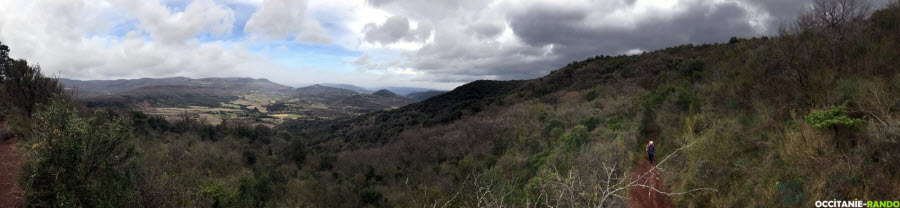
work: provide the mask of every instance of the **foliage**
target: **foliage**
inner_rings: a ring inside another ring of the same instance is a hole
[[[591,116],[581,119],[580,124],[586,128],[586,131],[590,132],[592,131],[600,125],[602,121],[598,116]]]
[[[358,195],[359,199],[359,201],[363,204],[361,205],[366,205],[379,206],[381,201],[382,199],[383,201],[383,194],[378,191],[372,188],[365,188],[360,190]]]
[[[134,159],[137,155],[131,123],[126,117],[114,116],[100,110],[88,117],[80,117],[73,107],[69,106],[62,98],[56,97],[36,115],[36,122],[32,138],[28,138],[23,145],[28,159],[24,165],[21,175],[25,201],[31,206],[96,207],[122,207],[133,201],[127,200],[133,196],[133,177],[136,169]]]
[[[566,136],[564,140],[565,145],[569,149],[574,150],[589,142],[589,137],[587,127],[580,125],[573,128]]]
[[[246,203],[256,207],[265,207],[267,203],[275,193],[276,184],[284,182],[284,178],[274,171],[270,169],[268,170],[255,170],[253,176],[245,176],[241,178],[238,190],[238,196],[243,199]]]
[[[782,183],[781,182],[777,183],[776,188],[780,194],[782,194],[781,200],[781,204],[785,206],[794,206],[800,204],[803,200],[802,186],[800,182],[792,180]]]
[[[52,78],[44,77],[39,66],[29,66],[25,60],[6,60],[3,64],[3,81],[0,85],[0,106],[7,109],[8,113],[11,115],[30,117],[37,105],[45,103],[54,95],[62,95],[63,91],[57,80]]]
[[[864,120],[856,118],[851,118],[847,109],[846,103],[837,107],[833,105],[829,108],[824,110],[814,110],[806,116],[806,122],[812,125],[816,128],[820,129],[825,128],[848,127],[853,127],[862,124]]]
[[[5,78],[5,73],[7,66],[7,64],[10,60],[8,56],[9,50],[8,46],[4,45],[0,41],[0,85],[2,85],[3,81]]]
[[[598,97],[599,93],[597,90],[590,90],[584,95],[584,99],[587,101],[592,101]]]
[[[565,124],[559,120],[555,119],[549,121],[542,131],[542,136],[546,138],[549,138],[559,136],[559,134],[554,133],[554,131],[563,130],[565,129]]]

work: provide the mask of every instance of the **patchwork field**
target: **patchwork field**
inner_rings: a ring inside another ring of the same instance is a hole
[[[249,94],[247,95],[243,95],[240,99],[232,101],[226,104],[222,105],[236,108],[240,108],[240,106],[246,106],[247,109],[252,109],[256,108],[263,113],[267,113],[268,111],[265,106],[274,103],[281,98],[277,97],[260,94]]]
[[[190,106],[186,108],[163,107],[165,108],[147,108],[143,111],[148,114],[161,116],[171,121],[180,119],[180,115],[187,113],[197,115],[200,119],[212,124],[219,124],[225,119],[236,119],[241,118],[245,111],[241,109],[230,108],[226,107],[218,108],[212,108],[200,106]]]
[[[185,108],[173,107],[147,107],[142,109],[146,114],[161,116],[170,121],[180,120],[183,114],[191,114],[204,121],[210,124],[216,125],[227,119],[234,120],[245,120],[254,123],[270,125],[278,124],[282,123],[285,119],[292,119],[305,118],[310,116],[292,113],[278,112],[269,112],[266,106],[277,101],[278,97],[257,94],[243,95],[240,99],[220,103],[220,107],[190,106]],[[315,106],[319,108],[324,108],[324,106]]]

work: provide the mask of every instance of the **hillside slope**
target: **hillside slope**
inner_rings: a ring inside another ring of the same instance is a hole
[[[137,105],[168,106],[182,107],[194,105],[199,106],[217,106],[221,103],[236,99],[243,95],[257,94],[275,97],[281,97],[290,94],[293,88],[275,83],[264,79],[240,78],[209,78],[193,79],[181,77],[155,79],[149,78],[127,80],[123,79],[117,80],[91,80],[87,81],[60,79],[60,83],[69,91],[84,100],[88,107],[107,107],[119,109],[126,109]]]
[[[210,78],[192,79],[184,77],[172,77],[170,78],[153,78],[131,79],[107,80],[86,80],[88,81],[65,79],[59,79],[61,84],[68,90],[74,91],[80,97],[93,97],[101,95],[109,95],[124,92],[131,91],[142,88],[147,88],[151,89],[156,86],[200,86],[209,88],[209,90],[220,90],[219,94],[234,93],[233,91],[248,92],[252,91],[270,94],[283,94],[288,92],[292,88],[287,86],[282,85],[263,79],[241,78]]]
[[[416,92],[408,94],[405,96],[412,99],[419,100],[424,100],[441,94],[446,93],[446,91],[442,91],[430,90],[431,91],[420,92]]]
[[[676,207],[808,206],[817,200],[836,199],[886,200],[900,193],[900,157],[892,151],[900,146],[900,72],[900,8],[897,4],[874,13],[869,19],[855,18],[829,25],[798,25],[777,37],[733,38],[727,43],[678,46],[633,56],[600,56],[574,62],[539,79],[520,81],[477,81],[429,99],[394,110],[335,120],[290,122],[278,127],[303,137],[307,146],[313,151],[302,170],[316,177],[305,179],[314,196],[360,196],[340,202],[310,199],[310,203],[326,206],[415,206],[431,204],[469,205],[477,203],[493,203],[514,206],[553,205],[566,207],[603,206],[626,206],[627,190],[634,185],[622,177],[645,157],[642,146],[649,140],[656,142],[663,189]],[[325,185],[330,189],[314,189]]]

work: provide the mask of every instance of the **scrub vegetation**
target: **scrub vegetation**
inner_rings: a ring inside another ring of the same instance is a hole
[[[726,43],[676,46],[639,55],[599,56],[572,63],[539,79],[514,81],[477,81],[417,103],[391,110],[329,120],[292,120],[273,127],[226,119],[216,126],[187,114],[171,121],[141,112],[110,112],[87,108],[63,92],[54,79],[42,76],[38,67],[4,57],[0,105],[25,154],[20,181],[26,206],[169,207],[546,207],[628,206],[629,170],[646,157],[643,144],[652,139],[656,145],[659,176],[664,183],[662,190],[676,207],[750,207],[811,206],[815,200],[891,200],[900,193],[900,67],[900,1],[870,12],[861,0],[822,1],[773,37],[733,38]]]

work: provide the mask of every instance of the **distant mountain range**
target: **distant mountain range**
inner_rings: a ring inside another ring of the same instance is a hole
[[[192,86],[186,88],[203,89],[211,93],[226,94],[260,92],[273,94],[284,95],[289,94],[292,88],[272,82],[266,79],[238,78],[212,78],[192,79],[184,77],[173,77],[169,78],[152,78],[130,79],[106,80],[89,80],[85,81],[60,78],[59,81],[68,90],[73,90],[77,96],[84,98],[106,95],[112,95],[135,90],[145,90],[154,88],[160,86]]]
[[[172,77],[170,78],[155,78],[104,80],[83,80],[60,79],[60,83],[68,90],[83,100],[90,107],[102,107],[118,109],[126,109],[140,107],[184,107],[195,106],[218,107],[232,103],[254,103],[255,107],[267,112],[296,115],[313,118],[329,118],[349,116],[399,107],[426,99],[444,92],[424,88],[394,87],[386,89],[372,90],[348,84],[318,84],[305,87],[295,88],[272,82],[266,79],[240,78],[208,78],[194,79],[183,77]]]
[[[86,81],[65,79],[60,78],[60,83],[69,91],[85,101],[89,107],[128,108],[138,105],[145,105],[161,107],[209,106],[217,106],[221,103],[240,98],[242,95],[259,94],[276,97],[290,96],[293,92],[293,88],[275,83],[265,79],[239,78],[212,78],[192,79],[184,77],[173,77],[171,78],[154,78],[107,80],[90,80]]]
[[[421,101],[434,96],[444,93],[448,91],[425,88],[409,87],[384,87],[382,89],[390,91],[399,95]],[[368,94],[381,89],[366,88],[361,87],[349,84],[324,83],[319,85],[338,88],[354,91],[359,93]]]

